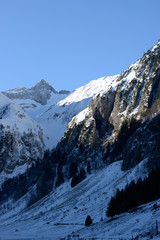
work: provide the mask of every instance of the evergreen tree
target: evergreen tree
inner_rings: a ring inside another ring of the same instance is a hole
[[[160,198],[160,187],[159,189],[160,181],[160,169],[156,169],[156,170],[150,172],[149,176],[143,181],[139,179],[136,184],[133,180],[129,185],[128,184],[124,190],[117,190],[116,195],[112,197],[109,203],[108,208],[106,214],[111,217],[117,214],[128,211],[137,207],[141,205],[157,199]]]
[[[71,186],[72,188],[78,184],[79,182],[79,176],[75,175],[74,175],[71,182]]]
[[[90,175],[91,171],[91,166],[90,162],[88,162],[87,167],[87,171]]]
[[[87,227],[91,225],[92,224],[92,220],[90,216],[88,215],[85,221],[85,226],[87,226]]]
[[[86,177],[85,171],[84,168],[82,168],[80,169],[79,180],[81,181],[85,179]]]
[[[71,162],[69,172],[69,178],[70,178],[76,175],[78,170],[78,167],[76,162]]]
[[[71,183],[71,187],[74,187],[75,186],[85,179],[86,177],[84,168],[81,168],[80,173],[76,175],[73,176]]]
[[[57,187],[63,183],[64,182],[64,178],[62,170],[62,166],[60,162],[57,169],[57,178],[56,187]]]
[[[54,177],[54,173],[52,167],[52,166],[49,160],[47,160],[44,162],[44,166],[38,181],[37,186],[37,198],[39,199],[51,192],[53,184]]]

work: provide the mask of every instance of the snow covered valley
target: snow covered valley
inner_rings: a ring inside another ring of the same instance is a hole
[[[158,208],[154,209],[155,201],[142,206],[133,211],[116,216],[112,218],[106,217],[106,212],[108,203],[112,195],[114,195],[117,188],[122,189],[134,179],[147,176],[145,169],[146,159],[135,168],[124,173],[121,169],[122,162],[116,162],[101,170],[94,174],[90,174],[85,180],[73,188],[70,185],[70,181],[64,183],[54,191],[29,208],[26,206],[29,193],[15,203],[9,202],[0,208],[0,240],[19,239],[24,239],[35,240],[44,239],[48,240],[69,239],[150,239],[151,236],[158,240],[155,235],[156,231],[156,219],[160,224],[160,200],[156,201]],[[84,226],[86,215],[90,215],[93,220],[93,224],[89,227]]]

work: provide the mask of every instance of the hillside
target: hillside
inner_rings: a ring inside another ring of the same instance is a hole
[[[43,158],[44,151],[43,134],[42,130],[38,124],[32,119],[27,115],[23,108],[16,104],[11,100],[0,93],[0,157],[0,178],[2,182],[7,176],[11,177],[14,170],[14,175],[24,172],[28,167],[30,165],[37,160],[38,157]]]

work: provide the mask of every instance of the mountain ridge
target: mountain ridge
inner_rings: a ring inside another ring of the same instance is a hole
[[[2,91],[2,93],[11,99],[30,99],[36,101],[36,102],[42,104],[40,105],[45,105],[50,98],[52,93],[57,94],[68,94],[71,92],[63,90],[61,91],[60,92],[60,93],[55,90],[46,80],[42,79],[41,79],[38,83],[33,86],[34,87],[28,88],[25,87],[17,88],[5,91]]]
[[[142,58],[132,65],[125,71],[121,75],[117,76],[103,93],[101,93],[93,98],[90,105],[83,111],[74,117],[68,125],[67,129],[63,137],[57,146],[57,152],[61,152],[61,158],[58,154],[59,161],[63,161],[63,156],[65,152],[66,162],[70,163],[71,159],[86,168],[89,161],[93,168],[97,169],[100,167],[113,162],[120,158],[126,158],[126,154],[124,155],[120,148],[125,148],[126,143],[134,132],[139,131],[137,130],[143,122],[145,123],[157,115],[159,112],[158,108],[159,104],[159,96],[158,92],[160,79],[159,71],[160,61],[160,41],[157,45],[147,52]],[[147,144],[144,147],[142,156],[139,158],[138,162],[147,157],[147,148],[151,149]],[[135,165],[136,164],[129,164],[128,168],[125,164],[126,169]],[[129,149],[132,149],[132,143]],[[157,145],[157,142],[153,143]]]

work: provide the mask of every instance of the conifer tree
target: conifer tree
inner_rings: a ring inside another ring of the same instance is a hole
[[[92,220],[90,216],[88,215],[85,221],[85,226],[90,226],[92,224]]]

